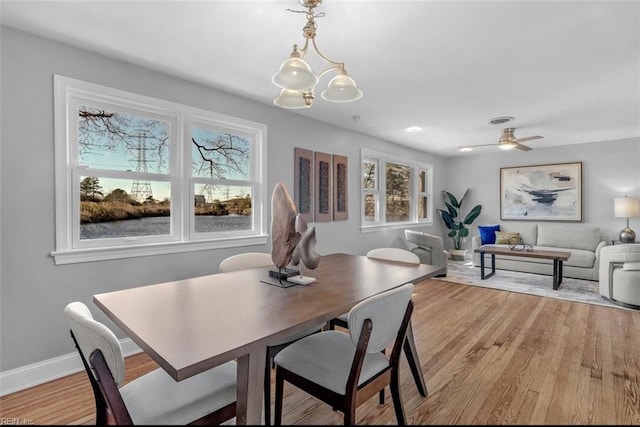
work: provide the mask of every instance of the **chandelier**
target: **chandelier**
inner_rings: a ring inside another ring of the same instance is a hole
[[[298,0],[301,5],[307,8],[306,15],[307,22],[303,29],[305,40],[304,46],[301,50],[297,44],[293,44],[293,50],[288,59],[283,62],[279,69],[272,77],[272,82],[282,90],[274,100],[274,104],[282,108],[293,109],[310,108],[315,97],[314,90],[321,77],[332,70],[337,74],[328,82],[326,89],[321,92],[322,99],[329,102],[340,103],[348,103],[358,100],[363,96],[363,92],[357,86],[354,80],[348,76],[343,63],[330,60],[318,50],[315,39],[317,26],[314,18],[325,16],[324,12],[315,16],[314,8],[320,4],[323,0]],[[317,76],[305,59],[310,44],[321,59],[330,65]]]

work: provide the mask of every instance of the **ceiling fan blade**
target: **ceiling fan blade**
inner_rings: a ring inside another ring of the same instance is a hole
[[[517,143],[524,142],[532,140],[544,138],[541,136],[531,136],[529,137],[520,138],[516,139],[516,141]]]
[[[481,144],[479,145],[465,145],[465,147],[473,148],[476,147],[493,147],[495,145],[501,145],[499,144]]]
[[[483,147],[496,146],[500,144],[492,143],[494,144],[488,144],[474,145],[470,145],[458,147],[459,148],[470,148]]]
[[[514,147],[515,148],[524,151],[530,151],[531,149],[530,147],[517,143],[516,144]]]

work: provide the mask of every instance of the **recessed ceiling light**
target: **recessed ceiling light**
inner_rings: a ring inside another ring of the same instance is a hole
[[[472,148],[470,147],[460,147],[459,151],[461,152],[465,152],[472,151]]]
[[[419,132],[423,129],[421,127],[417,126],[410,126],[405,129],[406,132],[413,133]]]

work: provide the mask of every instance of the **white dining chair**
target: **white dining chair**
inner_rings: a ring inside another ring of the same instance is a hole
[[[416,265],[420,264],[420,260],[417,255],[407,250],[401,248],[387,247],[383,247],[379,248],[375,248],[368,251],[366,255],[368,258],[372,258],[386,260],[402,262],[408,263]]]
[[[404,351],[419,393],[425,397],[428,395],[426,384],[419,360],[411,323],[408,327],[406,339],[404,345]],[[401,248],[383,247],[371,249],[366,256],[369,258],[402,262],[414,265],[420,264],[420,259],[416,254]],[[348,328],[348,312],[331,320],[328,325],[328,329],[333,330],[336,326]],[[380,404],[384,403],[384,391],[380,392]]]
[[[403,262],[410,264],[416,265],[420,264],[420,260],[417,255],[409,251],[400,248],[386,247],[375,248],[368,251],[366,256],[370,258],[394,261]],[[336,326],[347,328],[348,313],[345,313],[330,321],[329,328],[332,329]]]
[[[274,359],[276,366],[275,425],[281,425],[282,415],[284,380],[344,413],[344,425],[355,425],[355,411],[358,406],[390,385],[398,425],[406,424],[399,381],[399,360],[413,308],[412,296],[414,285],[410,283],[370,297],[357,304],[349,311],[348,320],[350,327],[348,333],[334,330],[324,331],[304,338],[283,349]],[[387,356],[383,351],[393,343],[391,355]]]
[[[96,425],[131,425],[135,424],[152,425],[182,425],[194,422],[212,424],[219,424],[236,416],[236,361],[228,362],[182,381],[177,382],[162,369],[158,368],[125,384],[125,361],[120,343],[112,331],[103,324],[95,320],[87,306],[81,302],[72,302],[67,305],[64,311],[71,330],[71,336],[78,351],[93,389],[96,407]]]
[[[255,252],[248,252],[234,255],[226,258],[222,260],[219,266],[219,271],[222,273],[245,269],[251,268],[272,266],[274,265],[272,259],[271,254]]]
[[[311,327],[301,332],[288,337],[282,341],[271,345],[267,347],[266,355],[264,387],[265,425],[271,425],[271,370],[273,366],[273,358],[283,349],[292,343],[302,338],[320,331],[327,325],[323,323]],[[219,268],[221,273],[229,272],[251,268],[270,266],[274,265],[270,254],[262,253],[243,253],[228,257],[220,263]]]

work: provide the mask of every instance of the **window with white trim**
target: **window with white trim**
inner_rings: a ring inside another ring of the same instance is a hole
[[[52,253],[57,264],[187,251],[192,250],[266,243],[264,202],[266,181],[266,125],[55,75],[54,80],[55,109],[56,223],[56,251]]]
[[[433,221],[432,191],[432,182],[433,166],[429,164],[410,161],[387,154],[365,149],[361,151],[361,208],[362,212],[361,221],[361,229],[366,230],[373,230],[384,227],[391,228],[396,227],[400,228],[409,224],[424,223],[429,223]]]

